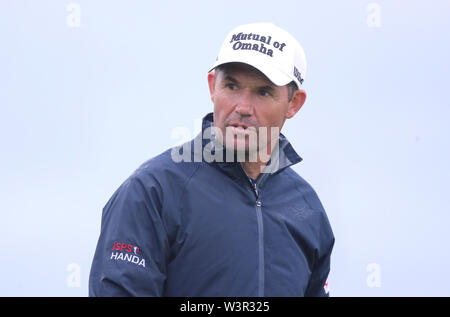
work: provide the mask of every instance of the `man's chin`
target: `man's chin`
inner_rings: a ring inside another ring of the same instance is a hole
[[[256,145],[250,145],[248,141],[246,140],[237,140],[236,138],[233,140],[227,140],[225,146],[228,151],[228,149],[230,150],[239,153],[246,153],[257,152],[258,149]]]
[[[231,146],[226,144],[225,149],[228,153],[227,157],[229,158],[233,157],[233,161],[237,159],[238,162],[256,162],[258,157],[258,150],[259,149],[250,147],[248,144],[236,144],[235,142],[234,147],[232,144]]]

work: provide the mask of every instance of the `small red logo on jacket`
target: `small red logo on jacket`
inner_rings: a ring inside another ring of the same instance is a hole
[[[132,252],[137,255],[140,251],[140,248],[137,246],[132,246],[134,245],[124,243],[116,242],[115,244],[114,242],[113,249],[115,251],[120,251],[130,253]]]
[[[113,245],[112,252],[109,260],[118,260],[127,261],[136,265],[145,267],[145,260],[142,255],[138,255],[141,251],[139,247],[134,245],[119,242],[115,242]]]

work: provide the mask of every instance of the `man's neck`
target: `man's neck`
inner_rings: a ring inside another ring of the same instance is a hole
[[[260,175],[264,168],[268,163],[269,159],[273,152],[273,147],[270,142],[269,144],[270,148],[270,155],[268,156],[266,155],[267,160],[261,160],[261,157],[264,157],[259,154],[256,157],[256,161],[244,160],[246,161],[240,162],[242,167],[248,176],[254,179],[257,179],[259,175]],[[261,149],[258,151],[267,151],[267,148],[263,148],[265,149]],[[275,145],[278,144],[276,141]],[[248,158],[248,156],[245,157]]]
[[[241,165],[244,170],[248,176],[254,179],[257,179],[259,175],[260,175],[262,170],[267,163],[265,162],[261,162],[257,161],[259,162],[240,162]]]

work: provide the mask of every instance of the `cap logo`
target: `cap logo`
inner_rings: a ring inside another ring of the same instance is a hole
[[[241,32],[237,34],[233,34],[230,43],[235,42],[232,47],[235,50],[254,50],[267,55],[273,57],[273,50],[270,48],[263,45],[271,45],[272,36],[262,36],[258,34],[250,33],[246,34],[246,33]],[[283,52],[283,48],[287,45],[285,43],[281,43],[274,41],[272,45],[275,49],[278,49]],[[243,43],[240,41],[258,41],[262,43]]]
[[[299,80],[300,84],[302,84],[304,80],[301,76],[301,74],[298,69],[294,66],[294,76]]]

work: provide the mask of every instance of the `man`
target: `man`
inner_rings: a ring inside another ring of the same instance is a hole
[[[289,167],[302,160],[280,131],[286,120],[293,117],[305,103],[306,93],[301,87],[305,76],[306,62],[302,48],[294,38],[285,31],[268,22],[238,26],[226,37],[213,68],[208,74],[208,81],[214,112],[204,116],[201,132],[196,138],[180,146],[170,149],[146,162],[118,188],[103,209],[101,232],[91,269],[89,292],[91,296],[176,296],[182,297],[207,296],[328,296],[326,281],[330,268],[330,258],[334,242],[334,237],[325,212],[314,189]]]

